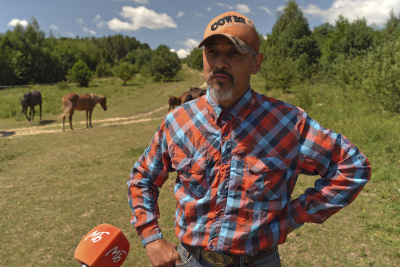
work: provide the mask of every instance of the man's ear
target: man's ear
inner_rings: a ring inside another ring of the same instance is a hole
[[[253,75],[257,74],[261,66],[263,59],[263,54],[258,54],[254,60],[254,64],[252,73]]]

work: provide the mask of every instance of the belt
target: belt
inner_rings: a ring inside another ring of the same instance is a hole
[[[269,255],[274,252],[277,248],[276,246],[258,251],[251,254],[244,255],[230,254],[221,254],[213,252],[210,252],[202,250],[198,247],[191,246],[186,244],[182,243],[185,249],[191,253],[196,255],[199,248],[201,251],[201,256],[209,263],[217,267],[223,267],[228,265],[237,264],[237,265],[245,263],[251,263],[255,260],[263,257]]]

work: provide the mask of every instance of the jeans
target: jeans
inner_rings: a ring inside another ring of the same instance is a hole
[[[188,252],[180,243],[177,250],[180,255],[182,262],[181,264],[177,264],[176,267],[213,267],[215,266],[208,263],[200,256],[200,258],[197,262],[196,255]],[[278,249],[270,254],[263,257],[257,259],[253,261],[253,265],[248,263],[242,266],[238,264],[234,265],[227,265],[230,267],[249,267],[253,266],[260,267],[279,267],[281,266]]]

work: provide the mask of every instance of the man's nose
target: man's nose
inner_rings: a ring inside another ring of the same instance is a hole
[[[220,69],[229,68],[230,66],[228,59],[225,55],[219,55],[215,62],[214,66],[216,69]]]

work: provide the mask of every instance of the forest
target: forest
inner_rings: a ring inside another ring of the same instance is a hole
[[[386,22],[381,28],[367,23],[367,18],[360,18],[351,22],[343,16],[339,16],[334,25],[325,23],[311,29],[307,19],[303,14],[295,0],[290,0],[282,11],[277,13],[277,17],[271,32],[264,36],[260,33],[261,51],[265,56],[260,74],[265,80],[265,90],[279,89],[287,93],[298,90],[302,85],[319,83],[340,85],[355,93],[361,92],[374,101],[370,108],[386,112],[400,113],[400,66],[400,16],[391,11]],[[202,50],[195,47],[187,58],[180,60],[176,53],[170,51],[169,47],[161,44],[153,51],[148,44],[139,42],[135,37],[116,35],[99,38],[56,38],[50,33],[48,37],[40,28],[34,16],[27,27],[18,26],[0,35],[0,86],[59,83],[63,81],[76,82],[85,87],[91,79],[112,76],[121,78],[125,84],[136,75],[148,76],[155,81],[174,81],[183,63],[194,69],[202,69]]]

